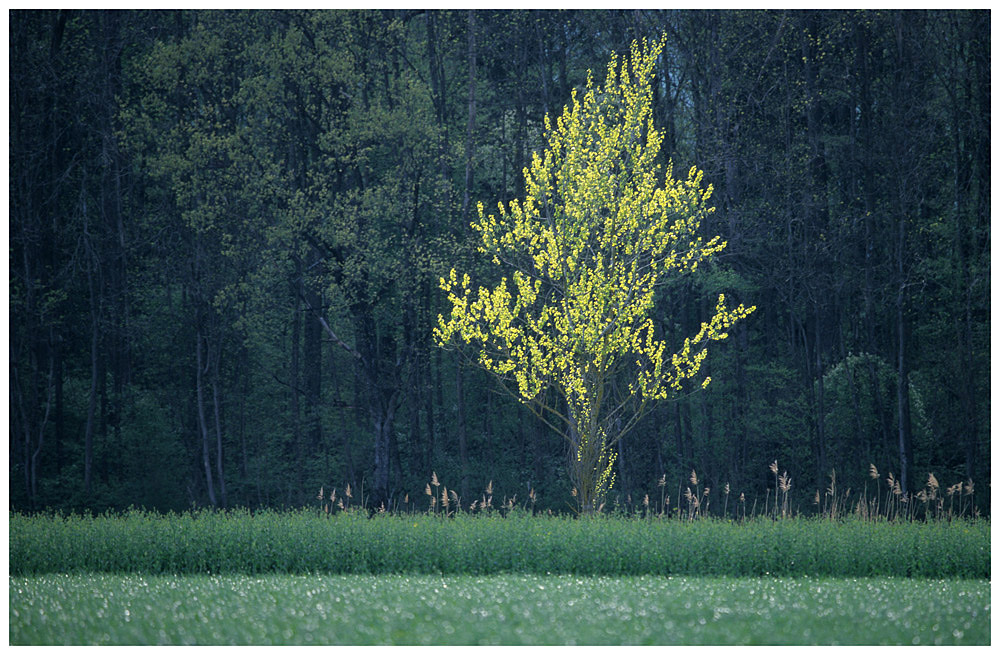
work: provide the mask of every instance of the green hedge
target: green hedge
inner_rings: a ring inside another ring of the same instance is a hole
[[[756,519],[741,525],[717,520],[681,521],[598,517],[581,519],[535,516],[515,512],[509,516],[441,516],[340,514],[330,518],[313,512],[201,512],[163,515],[131,510],[125,514],[93,516],[9,515],[10,574],[16,576],[63,572],[156,573],[413,573],[488,574],[505,572],[595,575],[634,575],[823,576],[840,577],[885,576],[936,578],[990,578],[990,522],[986,521],[876,523],[811,519],[778,520]]]

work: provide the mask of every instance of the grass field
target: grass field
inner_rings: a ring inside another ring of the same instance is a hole
[[[340,514],[332,518],[305,512],[155,514],[139,512],[99,517],[10,515],[10,575],[20,576],[76,572],[197,574],[202,573],[327,573],[331,574],[396,573],[484,574],[513,573],[631,576],[642,575],[874,577],[988,578],[990,574],[990,521],[983,520],[879,522],[844,520],[759,518],[743,523],[707,519],[694,521],[626,519],[607,517],[580,519],[528,515],[444,517],[423,515],[386,515],[368,519],[365,513]]]
[[[986,520],[899,521],[846,519],[669,520],[604,516],[578,519],[513,512],[505,515],[455,516],[345,512],[332,517],[312,512],[201,512],[161,515],[135,511],[103,516],[10,515],[10,644],[504,644],[990,644],[990,522]]]
[[[661,577],[601,577],[558,575],[441,576],[437,575],[270,575],[170,576],[83,574],[12,578],[10,584],[10,644],[351,644],[501,645],[706,644],[990,644],[990,583],[984,580]]]

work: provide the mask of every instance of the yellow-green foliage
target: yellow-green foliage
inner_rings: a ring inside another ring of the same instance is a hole
[[[702,173],[693,167],[684,181],[673,178],[671,165],[664,172],[656,162],[663,138],[652,122],[652,81],[655,62],[663,44],[632,43],[630,58],[612,57],[605,86],[596,88],[590,74],[582,101],[576,93],[554,125],[546,116],[548,148],[525,171],[525,199],[498,206],[499,214],[487,214],[480,203],[478,220],[472,226],[481,236],[480,252],[513,273],[494,288],[473,289],[469,276],[454,271],[440,281],[453,307],[449,318],[440,317],[434,336],[441,345],[456,339],[476,346],[479,364],[507,381],[521,401],[543,405],[547,415],[568,427],[579,465],[576,475],[582,507],[599,498],[612,484],[610,446],[643,414],[629,403],[663,399],[682,390],[684,381],[697,376],[710,341],[724,339],[733,323],[751,313],[755,307],[728,309],[721,294],[712,318],[674,353],[655,329],[651,317],[657,289],[672,274],[691,272],[727,245],[718,236],[705,241],[698,233],[702,219],[714,209],[706,205],[713,187],[702,187]],[[567,413],[543,393],[551,387],[566,401]]]

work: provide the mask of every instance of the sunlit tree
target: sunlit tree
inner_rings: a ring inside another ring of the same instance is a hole
[[[456,340],[474,346],[478,363],[504,381],[507,389],[568,440],[575,454],[570,469],[582,511],[593,511],[614,483],[614,445],[646,412],[650,403],[683,391],[685,381],[697,377],[710,341],[725,339],[730,325],[754,311],[754,307],[727,308],[721,294],[712,317],[674,351],[653,324],[658,289],[672,276],[692,271],[727,245],[718,236],[705,240],[698,234],[712,188],[702,186],[702,173],[692,167],[685,180],[674,179],[670,165],[664,172],[656,162],[663,137],[652,123],[652,71],[663,44],[633,43],[629,57],[612,56],[605,85],[596,87],[590,74],[582,100],[575,94],[554,125],[546,116],[547,149],[525,171],[525,199],[498,205],[499,214],[486,214],[481,203],[473,227],[481,237],[479,252],[510,274],[494,287],[473,289],[469,276],[452,271],[441,283],[453,307],[449,318],[441,317],[434,336],[442,345]]]

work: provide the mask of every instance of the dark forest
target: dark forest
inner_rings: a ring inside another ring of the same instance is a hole
[[[9,11],[9,503],[15,511],[291,507],[316,504],[317,490],[352,490],[354,504],[385,498],[393,508],[415,507],[433,474],[466,502],[491,485],[494,496],[564,513],[574,507],[566,443],[457,350],[436,346],[431,332],[450,305],[438,281],[453,268],[489,275],[470,225],[479,202],[492,207],[525,196],[523,170],[545,143],[544,117],[558,115],[591,71],[600,82],[612,52],[627,53],[633,40],[665,38],[655,73],[654,123],[664,136],[662,158],[678,172],[697,166],[714,189],[703,232],[729,244],[709,265],[662,287],[653,316],[659,334],[690,334],[711,315],[717,295],[758,308],[712,349],[702,368],[713,380],[660,403],[617,446],[609,509],[636,507],[646,495],[679,501],[692,471],[713,496],[710,513],[724,512],[723,489],[751,501],[777,497],[777,468],[791,477],[792,510],[810,515],[831,487],[847,499],[894,476],[902,495],[913,499],[932,473],[944,488],[962,482],[988,514],[990,470],[990,13],[986,11]],[[375,485],[376,452],[384,452],[385,484]]]

